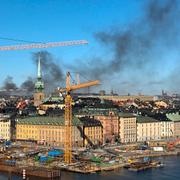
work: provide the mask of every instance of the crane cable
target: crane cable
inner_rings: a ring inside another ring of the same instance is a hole
[[[18,42],[31,43],[42,43],[44,42],[31,41],[19,39],[10,38],[4,37],[0,37],[1,40],[5,40]]]

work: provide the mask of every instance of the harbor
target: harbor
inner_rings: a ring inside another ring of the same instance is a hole
[[[35,146],[31,147],[24,143],[21,145],[16,143],[12,143],[12,144],[8,146],[3,154],[1,154],[0,161],[0,171],[5,172],[9,174],[16,174],[22,176],[24,174],[28,177],[38,177],[50,179],[55,178],[60,178],[63,171],[76,173],[87,174],[117,170],[125,167],[131,170],[138,171],[144,170],[157,167],[162,167],[161,162],[151,161],[153,162],[148,161],[144,164],[142,163],[142,159],[153,158],[167,156],[177,156],[180,154],[180,150],[178,147],[170,150],[167,148],[158,148],[148,147],[143,150],[139,149],[143,146],[136,144],[129,146],[131,145],[111,146],[95,149],[79,149],[79,151],[73,151],[73,162],[70,164],[64,164],[64,154],[63,149],[56,149],[40,146]],[[154,151],[157,149],[163,151]]]
[[[167,179],[176,180],[180,178],[179,172],[180,164],[180,156],[165,156],[158,158],[154,158],[161,161],[166,165],[162,168],[158,168],[148,169],[144,171],[138,172],[130,171],[124,168],[116,169],[112,171],[104,171],[100,173],[90,173],[88,174],[76,173],[64,171],[61,172],[61,180],[71,180],[75,179],[78,180],[85,179],[104,180],[114,179],[115,180],[121,179],[126,180],[134,180],[138,179],[141,180],[145,179],[149,180],[154,178],[157,179],[162,180]],[[6,173],[0,172],[0,179],[3,180],[8,180],[8,173]],[[12,180],[22,180],[22,176],[12,175]],[[35,177],[29,177],[28,176],[29,180],[37,180],[37,178]],[[38,180],[47,180],[47,178],[38,178]],[[58,178],[55,179],[59,180]]]

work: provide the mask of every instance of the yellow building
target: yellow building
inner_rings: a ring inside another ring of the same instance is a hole
[[[101,122],[95,119],[87,117],[83,117],[79,119],[81,120],[79,121],[81,121],[83,125],[82,129],[83,128],[81,132],[82,132],[83,140],[83,146],[87,146],[88,144],[93,146],[94,145],[99,145],[103,143],[103,128]]]
[[[156,100],[155,105],[160,108],[161,107],[167,108],[168,106],[168,104],[166,102],[162,101],[157,101]]]
[[[41,103],[42,104],[43,99],[44,101],[45,95],[43,92],[36,92],[33,94],[34,100],[34,106],[38,107]]]
[[[32,140],[45,145],[54,146],[58,146],[62,147],[64,146],[65,134],[64,117],[51,117],[44,116],[40,117],[32,117],[21,119],[17,119],[16,124],[16,139],[19,140]],[[88,143],[91,145],[101,142],[102,136],[102,129],[100,125],[97,121],[93,120],[89,121],[89,123],[87,122],[83,119],[81,120],[75,117],[74,116],[72,123],[72,144],[74,147],[78,146],[80,147],[87,144]]]
[[[21,119],[17,119],[16,126],[16,139],[19,140],[32,140],[37,142],[38,143],[42,143],[45,145],[55,146],[59,146],[63,147],[64,145],[65,130],[64,125],[64,117],[49,117],[43,116],[45,117],[32,117]],[[72,141],[73,145],[78,144],[80,147],[82,144],[83,140],[82,140],[80,132],[77,127],[82,125],[78,118],[73,118],[72,135]]]
[[[3,120],[5,119],[1,119],[0,122],[0,139],[6,140],[10,140],[11,138],[11,121],[9,119]]]
[[[42,110],[46,111],[47,109],[51,108],[55,109],[56,108],[64,109],[65,105],[65,104],[54,103],[50,103],[44,102],[46,103],[41,103],[43,104],[39,105],[39,109]]]
[[[120,141],[123,143],[129,143],[136,142],[137,137],[136,120],[136,116],[132,115],[134,114],[126,113],[120,113],[119,116],[119,133]]]

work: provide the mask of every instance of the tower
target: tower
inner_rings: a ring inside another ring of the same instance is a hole
[[[44,90],[44,82],[42,80],[41,64],[41,60],[39,55],[38,64],[38,69],[37,80],[35,84],[35,88],[34,99],[34,106],[36,106],[36,107],[40,105],[45,97]]]

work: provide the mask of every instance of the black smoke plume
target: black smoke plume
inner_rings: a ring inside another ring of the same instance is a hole
[[[12,91],[17,90],[17,86],[13,81],[13,77],[9,76],[8,75],[4,81],[3,88],[3,89],[7,91]]]
[[[159,69],[156,68],[158,63],[164,64],[162,52],[168,51],[167,53],[173,48],[179,48],[180,42],[180,25],[178,22],[180,18],[180,14],[179,1],[173,0],[151,0],[144,4],[141,14],[141,17],[136,18],[133,23],[129,24],[125,27],[118,26],[106,31],[98,32],[95,33],[94,36],[106,51],[106,54],[112,54],[111,58],[107,57],[98,57],[86,60],[90,65],[86,65],[86,67],[80,66],[80,68],[76,67],[75,69],[88,76],[92,79],[93,78],[98,78],[103,81],[109,77],[110,77],[112,83],[113,76],[116,76],[116,86],[120,86],[117,80],[122,81],[121,76],[125,73],[130,84],[132,84],[135,78],[137,82],[136,86],[143,86],[143,83],[154,81],[160,81],[158,78]]]
[[[28,77],[21,85],[21,89],[26,91],[28,94],[32,94],[33,90],[34,92],[35,83],[35,79],[31,77]]]

